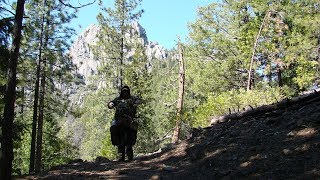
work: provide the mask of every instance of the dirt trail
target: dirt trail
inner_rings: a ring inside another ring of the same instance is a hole
[[[278,109],[253,116],[243,117],[237,120],[228,121],[203,129],[195,129],[191,138],[178,144],[164,149],[160,152],[147,156],[137,158],[131,162],[114,162],[99,157],[95,162],[74,162],[66,165],[62,165],[54,168],[50,171],[40,176],[31,176],[21,178],[23,179],[320,179],[320,98],[318,96],[306,102],[302,102],[285,108]]]

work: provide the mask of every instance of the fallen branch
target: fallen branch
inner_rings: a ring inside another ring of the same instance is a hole
[[[156,146],[163,142],[164,141],[168,139],[171,139],[172,138],[172,134],[171,134],[174,129],[173,127],[172,129],[171,129],[162,137],[154,141],[154,145]]]
[[[259,30],[254,43],[252,54],[251,58],[250,63],[248,78],[247,87],[247,91],[251,90],[252,82],[253,61],[254,61],[255,53],[258,43],[258,41],[260,37],[260,35],[264,26],[265,26],[265,22],[266,20],[270,15],[271,11],[267,11],[260,26]]]

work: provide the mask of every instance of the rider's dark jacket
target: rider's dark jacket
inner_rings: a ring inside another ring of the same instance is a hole
[[[119,97],[118,97],[111,101],[116,109],[115,116],[114,114],[114,119],[118,119],[117,118],[129,116],[129,117],[134,118],[136,114],[137,105],[140,104],[140,100],[139,98],[134,96],[130,96],[130,97],[126,99]],[[121,105],[124,104],[126,105]]]
[[[131,96],[130,92],[130,88],[128,86],[124,86],[121,90],[120,94],[121,95],[108,103],[108,106],[110,109],[115,107],[116,109],[115,115],[114,118],[116,120],[119,118],[123,117],[127,117],[134,118],[136,114],[137,105],[140,104],[141,104],[141,99],[135,96]]]

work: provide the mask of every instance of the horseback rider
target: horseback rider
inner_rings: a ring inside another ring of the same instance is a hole
[[[116,98],[108,103],[108,108],[110,109],[115,108],[116,110],[110,129],[111,135],[111,140],[113,145],[118,147],[118,152],[120,155],[120,160],[125,161],[125,154],[127,154],[128,159],[131,160],[133,159],[133,151],[132,147],[135,145],[137,137],[137,123],[138,122],[134,121],[136,115],[137,105],[141,104],[141,100],[137,97],[131,95],[129,86],[123,86],[121,89],[120,96]]]

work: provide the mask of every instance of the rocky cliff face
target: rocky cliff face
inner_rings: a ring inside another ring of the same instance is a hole
[[[97,73],[97,68],[99,67],[100,63],[99,59],[95,58],[93,53],[89,46],[95,44],[98,40],[96,36],[99,32],[99,26],[95,25],[90,25],[75,41],[72,46],[70,50],[70,54],[76,67],[78,75],[83,78],[84,81],[87,85],[88,81],[88,78],[93,75]],[[144,45],[146,49],[146,53],[150,60],[153,58],[161,59],[165,59],[167,57],[167,53],[165,49],[160,45],[156,42],[152,42],[148,41],[147,35],[145,30],[139,23],[135,22],[132,25],[131,34],[137,34],[139,38],[138,37],[138,41]]]
[[[89,77],[97,72],[97,67],[98,67],[100,63],[96,58],[95,60],[94,55],[92,51],[89,46],[96,43],[97,41],[96,35],[97,35],[99,31],[99,27],[98,26],[93,24],[88,27],[77,39],[73,44],[71,47],[70,52],[73,62],[76,65],[77,69],[76,68],[77,73],[78,73],[85,78]]]

